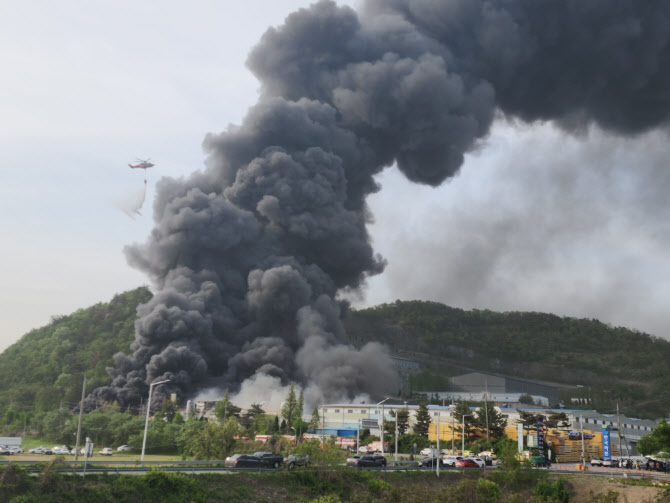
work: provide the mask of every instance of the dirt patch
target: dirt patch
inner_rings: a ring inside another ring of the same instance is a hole
[[[589,503],[601,501],[606,502],[629,503],[655,503],[670,502],[670,496],[663,496],[665,490],[668,486],[662,487],[625,485],[616,480],[609,479],[605,477],[583,477],[565,478],[569,490],[573,496],[570,503]],[[614,493],[619,494],[614,500]],[[608,494],[613,497],[606,499]]]

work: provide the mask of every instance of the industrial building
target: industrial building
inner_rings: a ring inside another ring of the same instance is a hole
[[[568,425],[565,429],[553,429],[548,433],[555,445],[556,452],[562,454],[566,462],[581,454],[581,433],[583,428],[586,453],[590,456],[598,455],[602,440],[601,436],[603,425],[611,430],[610,436],[612,452],[633,455],[637,454],[636,446],[639,439],[648,434],[657,426],[658,422],[651,420],[632,418],[620,414],[617,422],[617,415],[599,413],[595,410],[557,409],[530,407],[509,408],[505,407],[494,407],[507,422],[506,434],[512,438],[517,439],[517,424],[520,420],[519,410],[547,416],[557,412],[566,413]],[[404,402],[390,400],[378,404],[352,403],[331,404],[321,405],[318,409],[322,422],[319,433],[323,430],[326,435],[339,430],[355,431],[360,428],[369,428],[372,434],[378,435],[382,416],[388,421],[393,421],[397,410],[407,407],[409,411],[410,425],[414,424],[418,405],[408,405]],[[432,422],[429,432],[429,440],[437,441],[437,425],[440,425],[440,438],[450,440],[452,436],[452,426],[458,426],[453,414],[452,405],[427,405]],[[453,437],[460,442],[460,435],[455,427]],[[527,429],[526,434],[530,434],[532,443],[533,431]],[[475,414],[479,407],[471,407],[471,412]]]

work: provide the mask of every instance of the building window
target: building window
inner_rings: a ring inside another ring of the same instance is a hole
[[[365,414],[367,411],[365,410],[361,410],[361,413]]]
[[[323,410],[324,414],[326,412],[328,412],[328,410],[329,409],[325,408]]]
[[[340,411],[340,409],[335,409],[334,411],[335,413],[339,413]]]
[[[348,414],[352,414],[353,412],[353,410],[348,410],[347,412]]]

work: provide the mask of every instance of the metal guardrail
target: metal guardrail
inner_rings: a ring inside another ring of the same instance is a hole
[[[168,460],[162,461],[147,461],[141,462],[137,461],[93,460],[89,460],[85,462],[89,465],[129,465],[141,467],[145,465],[164,466],[172,465],[177,466],[184,466],[188,467],[192,465],[219,465],[224,466],[225,460],[210,460],[200,461],[196,460],[188,461],[172,461]],[[33,465],[51,462],[51,460],[23,460],[19,461],[5,460],[0,460],[0,465],[16,464],[19,465]],[[85,461],[81,460],[76,462],[73,460],[63,460],[65,464],[72,465],[83,465]]]

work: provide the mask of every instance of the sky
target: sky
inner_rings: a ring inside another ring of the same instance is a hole
[[[218,133],[239,122],[258,97],[258,83],[244,64],[248,53],[268,27],[281,24],[286,15],[309,2],[294,0],[230,2],[199,0],[187,3],[170,1],[7,1],[0,3],[0,59],[4,72],[0,84],[0,210],[2,229],[0,252],[0,352],[27,332],[49,323],[51,318],[109,300],[116,294],[150,282],[126,263],[123,246],[144,241],[151,231],[153,187],[160,176],[183,177],[204,167],[203,139],[208,132]],[[459,175],[436,189],[409,182],[393,167],[378,176],[382,190],[368,199],[374,222],[369,228],[375,250],[389,261],[384,273],[370,279],[364,291],[344,294],[359,308],[400,299],[430,299],[466,309],[539,311],[600,320],[669,339],[667,303],[670,297],[670,218],[667,200],[670,177],[666,165],[667,131],[655,131],[634,137],[614,137],[595,128],[570,137],[549,123],[526,124],[499,117],[490,134],[467,157]],[[146,176],[148,196],[140,214],[131,219],[119,209],[119,202],[140,191]],[[138,157],[150,157],[156,166],[144,172],[127,168]]]

